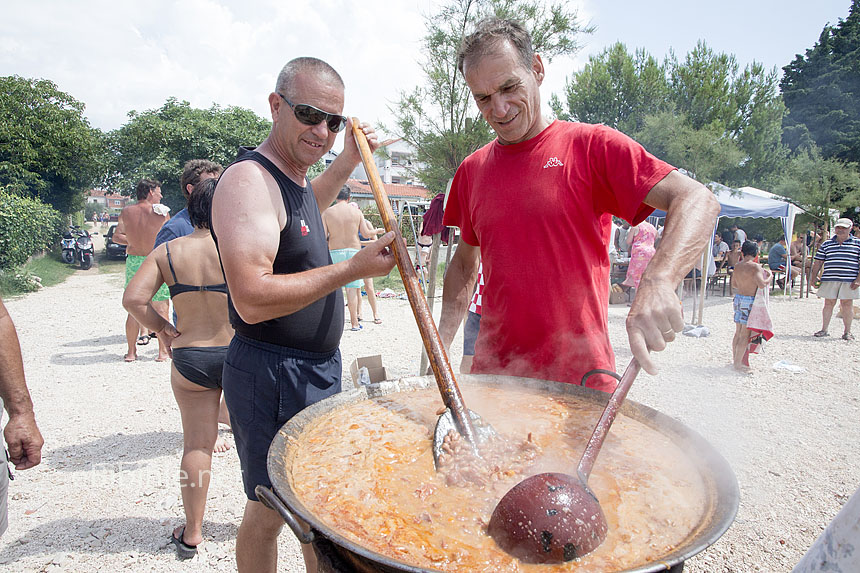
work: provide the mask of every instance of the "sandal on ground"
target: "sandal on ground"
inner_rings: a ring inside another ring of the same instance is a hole
[[[359,331],[363,329],[362,325],[360,325],[357,327],[350,328],[350,331]]]
[[[171,543],[176,547],[177,558],[181,560],[185,560],[193,558],[197,553],[197,546],[191,546],[184,542],[184,538],[185,526],[183,526],[178,537],[171,533],[170,539]]]
[[[855,339],[852,333],[846,333],[842,335],[842,339],[848,341],[852,341]]]
[[[378,318],[374,318],[373,321],[374,324],[382,324],[382,320]]]
[[[138,337],[137,341],[137,345],[147,345],[150,341],[151,337],[147,334]]]
[[[828,332],[824,330],[820,330],[820,331],[814,333],[813,336],[816,337],[824,337],[829,336]]]

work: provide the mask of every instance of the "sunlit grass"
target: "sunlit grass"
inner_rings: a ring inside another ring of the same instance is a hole
[[[76,268],[62,261],[56,251],[51,251],[41,257],[35,258],[24,265],[0,273],[0,293],[4,297],[11,297],[38,290],[27,277],[39,277],[41,286],[48,287],[61,283],[74,273]]]

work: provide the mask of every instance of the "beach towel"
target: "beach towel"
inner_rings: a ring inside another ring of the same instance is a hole
[[[750,332],[750,336],[748,346],[743,358],[743,364],[749,367],[749,354],[758,353],[765,341],[770,340],[774,335],[772,330],[773,326],[768,310],[769,296],[767,288],[757,290],[753,304],[750,311],[747,326]]]

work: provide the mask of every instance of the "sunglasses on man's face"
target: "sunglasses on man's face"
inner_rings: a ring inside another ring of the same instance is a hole
[[[345,128],[347,121],[346,117],[340,115],[328,113],[310,105],[306,104],[294,104],[279,92],[278,94],[292,109],[297,120],[304,125],[315,126],[325,121],[328,128],[332,133],[337,133]]]

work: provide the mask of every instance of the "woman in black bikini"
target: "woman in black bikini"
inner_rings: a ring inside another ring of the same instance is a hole
[[[128,312],[162,340],[172,354],[171,384],[181,415],[184,440],[180,477],[181,493],[186,516],[186,525],[176,528],[171,536],[179,557],[185,559],[193,557],[202,538],[202,525],[211,471],[212,452],[217,438],[222,365],[233,331],[228,319],[226,287],[215,246],[209,231],[209,213],[216,180],[207,178],[195,186],[189,200],[188,209],[194,230],[192,234],[172,240],[158,247],[148,256],[126,288],[122,302]],[[177,318],[176,328],[156,312],[150,303],[152,297],[163,282],[168,283]]]

